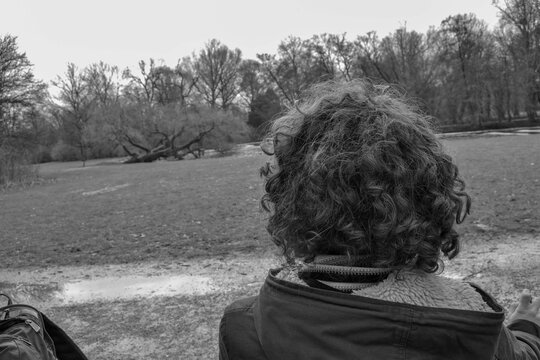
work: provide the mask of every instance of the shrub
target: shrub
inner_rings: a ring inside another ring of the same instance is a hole
[[[30,157],[27,153],[13,148],[0,148],[0,187],[5,187],[11,184],[22,184],[29,183],[37,179],[38,175],[37,168],[31,164]]]
[[[95,159],[106,158],[111,158],[124,156],[124,152],[123,149],[107,139],[103,139],[105,140],[96,141],[92,143],[92,146],[87,157]]]
[[[47,147],[43,146],[40,145],[34,153],[33,156],[33,163],[37,163],[37,164],[49,162],[53,161],[50,151]]]
[[[222,155],[224,155],[228,153],[233,149],[235,145],[231,138],[222,139],[216,142],[214,146],[214,150]]]
[[[54,161],[73,161],[80,160],[80,154],[79,150],[75,147],[67,144],[62,141],[58,141],[52,148],[50,152],[51,156]]]

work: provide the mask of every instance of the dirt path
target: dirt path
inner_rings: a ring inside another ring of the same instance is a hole
[[[230,292],[261,285],[268,269],[279,266],[279,259],[272,257],[257,259],[251,256],[246,258],[234,257],[219,257],[215,259],[201,259],[171,263],[136,263],[116,265],[69,266],[41,268],[28,268],[12,270],[0,269],[0,288],[12,294],[18,301],[34,304],[43,308],[48,308],[106,301],[125,301],[148,297],[173,296],[180,295],[195,296],[216,293]]]
[[[0,270],[0,289],[14,295],[18,301],[32,304],[48,312],[77,340],[91,359],[143,359],[149,357],[179,359],[214,359],[217,351],[217,328],[223,308],[234,299],[247,294],[255,294],[262,283],[268,269],[280,264],[278,259],[270,256],[258,259],[250,255],[243,257],[235,256],[170,263],[149,263],[99,266],[28,268],[15,270]],[[523,288],[530,288],[536,296],[540,296],[540,238],[530,235],[511,235],[464,245],[459,257],[446,265],[443,275],[477,283],[495,296],[503,306],[509,306]]]
[[[262,284],[268,268],[279,266],[279,258],[270,256],[259,258],[251,256],[241,257],[237,255],[212,259],[201,259],[169,263],[148,263],[96,266],[74,266],[39,268],[28,268],[12,270],[4,269],[0,270],[0,283],[3,289],[10,291],[18,300],[34,303],[40,306],[50,307],[102,301],[131,300],[141,297],[188,295],[228,292]],[[511,299],[516,292],[525,287],[540,291],[540,238],[530,235],[511,235],[501,239],[465,244],[459,256],[451,262],[447,261],[443,275],[477,283],[502,296],[500,300],[504,302]],[[80,284],[81,297],[66,296],[65,288],[72,289],[75,284]],[[122,293],[119,289],[129,289],[128,293]],[[105,284],[115,285],[107,288]]]

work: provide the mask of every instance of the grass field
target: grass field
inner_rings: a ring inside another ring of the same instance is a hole
[[[41,167],[41,174],[50,182],[24,190],[11,190],[0,194],[0,241],[4,255],[0,267],[18,267],[32,265],[99,264],[214,256],[240,252],[258,253],[272,249],[264,230],[265,216],[260,210],[259,201],[262,190],[258,169],[269,159],[262,155],[174,162],[163,161],[149,164],[122,165],[118,163],[94,162],[83,169],[80,163],[58,163],[46,164]],[[526,136],[484,137],[447,140],[445,144],[458,163],[473,198],[472,215],[461,228],[465,239],[505,232],[536,232],[540,230],[540,136]]]
[[[188,258],[196,256],[212,256],[235,251],[255,251],[268,247],[258,201],[261,191],[258,168],[265,158],[246,156],[176,162],[161,161],[149,164],[124,164],[102,165],[94,163],[82,169],[80,163],[44,164],[41,170],[44,177],[55,180],[23,191],[12,191],[0,195],[1,208],[0,213],[1,243],[8,260],[0,265],[6,267],[36,265],[51,265],[121,263],[146,260]]]
[[[150,272],[177,271],[173,265],[184,266],[192,273],[212,275],[223,290],[207,296],[179,296],[52,307],[48,309],[52,317],[70,332],[92,359],[143,359],[147,358],[198,359],[216,359],[216,339],[218,322],[224,307],[235,298],[255,293],[268,267],[273,248],[264,229],[266,215],[260,211],[259,200],[263,189],[257,170],[270,158],[254,152],[243,156],[175,162],[162,161],[149,164],[122,165],[115,161],[94,161],[84,168],[78,163],[54,163],[42,165],[40,170],[45,182],[30,188],[8,190],[0,193],[0,244],[2,248],[1,274],[15,274],[27,271],[42,276],[34,282],[52,281],[73,266],[84,269],[90,278],[92,271],[111,272],[110,264],[117,264],[128,273],[134,269],[146,269]],[[473,199],[472,213],[460,229],[465,249],[449,270],[462,271],[501,298],[506,306],[519,287],[540,285],[538,254],[540,222],[540,135],[448,139],[443,142],[456,160]],[[493,254],[498,251],[508,256],[500,263]],[[0,286],[14,286],[5,278],[0,280]]]

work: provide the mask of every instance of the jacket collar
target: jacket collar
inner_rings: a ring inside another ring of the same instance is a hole
[[[299,359],[354,358],[359,353],[365,354],[368,350],[372,356],[365,356],[369,359],[400,357],[405,352],[435,359],[460,359],[464,358],[491,359],[496,347],[504,316],[503,311],[487,312],[430,307],[399,303],[313,288],[281,280],[274,277],[280,270],[271,270],[262,288],[254,309],[254,321],[259,340],[268,358]],[[481,293],[490,299],[488,295],[480,289]]]

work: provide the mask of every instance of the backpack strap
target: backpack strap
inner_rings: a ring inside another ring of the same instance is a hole
[[[7,298],[7,304],[8,306],[13,304],[13,302],[10,296],[4,293],[0,293],[0,296],[2,296],[6,298]]]
[[[56,355],[59,360],[89,360],[86,356],[82,351],[66,332],[57,325],[43,314],[41,314],[43,318],[44,325],[47,332],[53,341],[56,351]]]
[[[7,298],[7,305],[0,308],[0,320],[2,320],[6,319],[9,315],[9,306],[13,304],[13,302],[10,296],[4,293],[0,293],[0,296]]]

